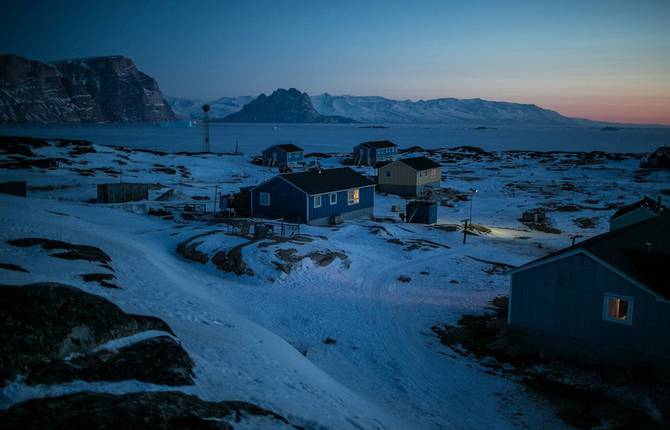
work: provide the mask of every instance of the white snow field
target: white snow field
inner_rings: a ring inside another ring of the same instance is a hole
[[[186,260],[176,253],[176,245],[200,234],[198,249],[208,255],[249,241],[229,234],[226,225],[182,218],[166,219],[147,215],[148,208],[159,208],[165,203],[152,200],[168,188],[176,190],[173,204],[193,201],[193,196],[213,196],[214,190],[232,192],[276,174],[273,170],[249,164],[247,156],[153,154],[94,145],[96,152],[72,156],[69,148],[52,146],[32,150],[39,156],[68,159],[56,169],[0,169],[0,181],[27,180],[29,198],[0,195],[0,262],[19,265],[29,273],[0,269],[3,285],[56,280],[105,297],[127,312],[157,316],[169,324],[195,363],[195,385],[177,388],[207,400],[246,400],[279,413],[292,422],[313,429],[462,429],[565,428],[548,404],[527,393],[515,380],[479,365],[475,359],[454,354],[430,331],[433,324],[454,323],[464,314],[484,313],[491,299],[508,293],[507,275],[487,261],[518,265],[567,245],[574,235],[590,236],[605,231],[614,206],[669,189],[669,172],[638,172],[639,156],[588,159],[576,154],[498,153],[484,156],[458,150],[425,154],[443,162],[443,186],[468,195],[474,187],[473,222],[491,229],[462,243],[462,231],[400,222],[390,206],[404,204],[398,196],[376,194],[375,219],[352,221],[336,228],[301,226],[299,240],[252,242],[243,247],[242,257],[254,275],[237,275],[219,270],[211,261],[205,264]],[[91,272],[92,263],[55,259],[38,247],[15,248],[6,240],[37,237],[95,246],[109,254],[119,290],[83,282],[79,274]],[[136,382],[106,383],[76,382],[52,386],[28,386],[18,379],[0,391],[0,409],[30,398],[87,390],[115,393],[173,388]],[[153,183],[149,201],[114,205],[87,203],[94,196],[96,183],[118,182],[119,167],[124,181]],[[517,220],[523,210],[544,206],[560,235],[532,231]],[[469,216],[470,202],[453,199],[450,206],[439,206],[439,225],[457,224]],[[315,252],[339,255],[325,264],[309,258],[287,262],[282,252],[302,256]],[[326,167],[340,165],[339,156],[319,160]],[[588,217],[595,227],[582,229],[574,220]]]

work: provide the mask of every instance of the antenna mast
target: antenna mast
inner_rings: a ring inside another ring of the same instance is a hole
[[[202,108],[204,113],[203,120],[203,152],[210,152],[210,143],[209,120],[209,113],[210,107],[206,103]]]

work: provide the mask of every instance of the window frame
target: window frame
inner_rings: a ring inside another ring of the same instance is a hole
[[[259,206],[263,206],[267,207],[271,206],[271,193],[265,192],[259,192]],[[264,197],[266,196],[267,200],[264,204]]]
[[[313,197],[313,207],[314,209],[322,207],[322,196],[324,195],[316,195],[314,196]],[[317,203],[317,198],[318,200],[318,206]]]
[[[604,321],[617,323],[625,325],[632,326],[633,322],[634,314],[634,297],[624,296],[619,294],[609,293],[605,293],[603,297],[603,301],[602,318]],[[609,304],[611,299],[616,299],[628,302],[627,303],[627,312],[626,319],[621,319],[614,317],[610,317],[608,312],[609,308]]]
[[[385,170],[385,177],[387,178],[391,178],[392,176],[392,172],[389,168],[388,170]]]
[[[329,205],[336,205],[338,200],[338,193],[336,192],[332,192],[330,193],[329,194]],[[333,198],[334,196],[334,200]]]
[[[360,188],[355,188],[347,191],[347,202],[348,206],[352,206],[360,204]]]

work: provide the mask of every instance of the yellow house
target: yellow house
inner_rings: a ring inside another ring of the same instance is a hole
[[[440,187],[441,175],[441,168],[440,164],[424,156],[400,159],[378,167],[378,187],[379,191],[407,196],[418,196],[427,188],[435,189]]]

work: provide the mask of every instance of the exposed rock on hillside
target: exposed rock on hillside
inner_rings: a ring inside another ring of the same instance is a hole
[[[17,123],[22,122],[48,123],[57,122],[149,122],[154,123],[176,119],[174,113],[163,97],[158,85],[154,79],[138,70],[131,59],[121,56],[101,57],[46,63],[12,55],[0,55],[0,123],[5,122]]]

